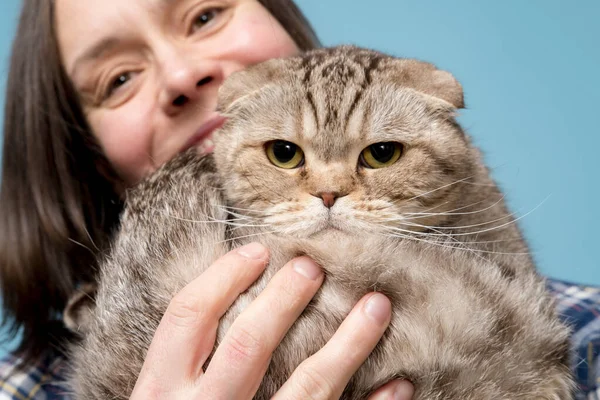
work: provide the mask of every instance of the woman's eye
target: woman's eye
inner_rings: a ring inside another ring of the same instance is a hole
[[[130,71],[125,73],[120,73],[116,78],[111,81],[108,87],[105,91],[104,95],[104,99],[109,97],[117,90],[122,86],[126,84],[131,79],[131,75]]]
[[[194,18],[193,23],[192,29],[193,31],[201,29],[215,19],[222,10],[223,9],[217,8],[213,8],[203,11],[197,16]]]
[[[266,148],[267,158],[276,166],[285,169],[292,169],[300,167],[304,164],[304,155],[300,147],[291,142],[280,140],[276,140],[271,142],[267,143]]]
[[[376,143],[369,146],[362,151],[360,158],[360,162],[364,167],[376,169],[386,167],[392,165],[399,159],[402,154],[403,148],[402,144],[395,142],[379,142],[381,143]]]

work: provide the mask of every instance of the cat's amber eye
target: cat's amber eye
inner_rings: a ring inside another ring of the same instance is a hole
[[[266,153],[268,158],[275,166],[286,169],[290,169],[297,168],[303,165],[304,161],[304,155],[300,147],[291,142],[280,140],[275,140],[266,144]]]
[[[369,146],[362,151],[360,158],[360,162],[364,167],[376,169],[386,167],[392,165],[399,159],[402,154],[403,148],[402,144],[395,142],[379,142],[381,143],[376,143]]]

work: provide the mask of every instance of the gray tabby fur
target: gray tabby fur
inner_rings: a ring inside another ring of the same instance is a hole
[[[271,250],[270,265],[258,281],[242,295],[220,322],[216,346],[237,315],[253,300],[277,270],[297,254],[309,254],[327,271],[323,287],[278,347],[256,399],[270,398],[300,362],[324,345],[359,298],[372,289],[385,293],[393,301],[393,319],[382,341],[347,386],[343,399],[363,399],[374,389],[396,377],[409,378],[416,386],[415,400],[569,399],[572,385],[568,364],[568,329],[557,321],[552,301],[538,275],[521,234],[477,150],[455,120],[455,110],[463,107],[462,86],[449,74],[423,62],[396,58],[352,47],[318,50],[284,60],[272,60],[233,75],[220,90],[220,110],[229,120],[215,135],[215,156],[201,158],[189,153],[172,160],[128,194],[121,227],[108,256],[101,264],[95,305],[82,328],[84,339],[72,348],[72,388],[78,399],[126,399],[130,395],[156,327],[173,295],[231,248],[258,240]],[[394,165],[379,169],[356,168],[360,152],[371,143],[394,140],[404,145],[403,155]],[[276,168],[265,156],[264,143],[277,139],[292,141],[304,149],[306,164],[295,171]],[[338,199],[329,212],[318,195],[322,191],[338,193]],[[236,227],[231,223],[206,223],[236,218]]]

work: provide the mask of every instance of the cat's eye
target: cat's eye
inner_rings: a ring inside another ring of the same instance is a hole
[[[403,148],[402,144],[395,142],[379,142],[381,143],[376,143],[369,146],[362,151],[360,158],[360,162],[364,167],[376,169],[386,167],[392,165],[399,159],[402,154]]]
[[[280,140],[275,140],[266,144],[266,153],[268,158],[275,166],[286,169],[290,169],[297,168],[303,165],[304,161],[304,155],[300,147],[291,142]]]

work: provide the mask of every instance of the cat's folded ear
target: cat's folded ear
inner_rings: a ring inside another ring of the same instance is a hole
[[[221,113],[226,113],[234,104],[262,88],[268,84],[273,83],[282,78],[287,70],[282,59],[273,59],[237,72],[229,76],[219,90],[217,111]]]
[[[433,97],[443,100],[458,109],[465,107],[463,90],[461,85],[454,77],[451,73],[436,68],[433,64],[411,59],[392,59],[387,69],[387,76],[391,78],[393,82],[402,86],[411,88],[415,90]]]
[[[76,334],[82,337],[87,333],[91,325],[92,313],[95,306],[95,298],[97,288],[95,284],[83,284],[72,294],[67,304],[63,313],[63,320],[67,328]]]

